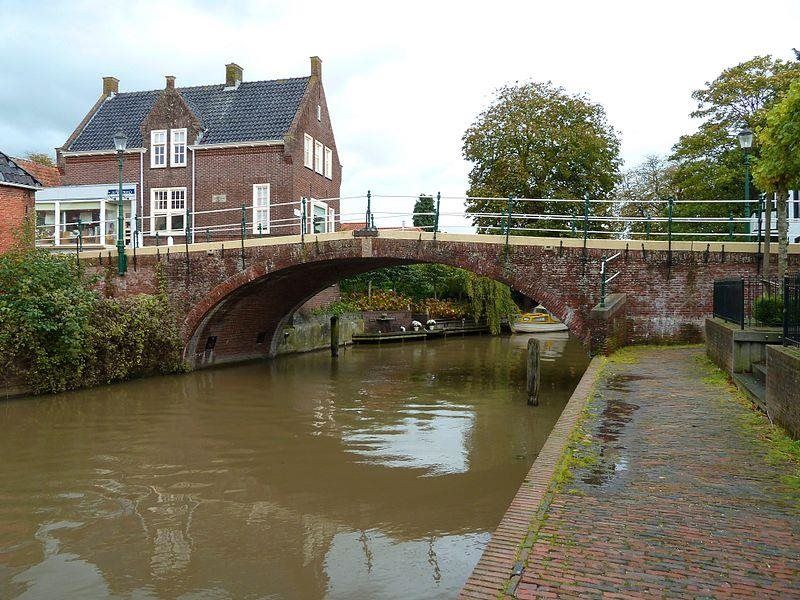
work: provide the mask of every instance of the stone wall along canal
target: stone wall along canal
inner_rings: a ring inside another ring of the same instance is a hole
[[[525,405],[525,342],[510,338],[473,337],[412,344],[347,348],[335,362],[325,353],[288,356],[271,361],[144,380],[67,394],[0,403],[0,598],[321,598],[453,598],[468,576],[588,362],[582,347],[572,340],[554,343],[549,351],[562,357],[543,363],[539,407]]]

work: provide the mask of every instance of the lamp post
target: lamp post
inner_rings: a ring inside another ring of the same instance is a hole
[[[117,153],[118,161],[119,178],[118,199],[118,208],[117,231],[118,275],[124,275],[127,270],[127,258],[125,252],[124,227],[123,194],[123,154],[127,146],[128,139],[124,132],[118,131],[113,138],[115,148]]]
[[[746,125],[737,135],[740,146],[744,152],[745,160],[745,215],[749,220],[750,214],[750,179],[749,156],[749,151],[752,146],[753,140],[753,133]]]

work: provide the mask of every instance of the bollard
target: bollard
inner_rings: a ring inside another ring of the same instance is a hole
[[[331,356],[334,358],[338,357],[339,353],[339,343],[340,329],[339,316],[333,315],[330,319],[330,344]]]
[[[527,404],[531,406],[538,406],[538,396],[540,384],[540,353],[539,340],[535,338],[528,339],[527,356],[527,369],[526,388],[528,397]]]

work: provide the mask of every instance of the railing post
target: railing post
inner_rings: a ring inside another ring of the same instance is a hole
[[[371,190],[367,190],[367,206],[365,220],[365,228],[370,230],[371,226],[372,221],[373,222],[372,218],[371,203]]]
[[[672,231],[673,209],[673,205],[674,199],[670,196],[668,203],[668,267],[672,267]]]
[[[584,210],[584,222],[583,245],[583,258],[585,263],[587,256],[587,245],[589,222],[589,194],[585,195]]]
[[[262,223],[260,222],[259,221],[258,228],[258,232],[259,238],[263,237]]]
[[[728,239],[732,241],[733,239],[734,230],[733,215],[733,210],[730,210],[729,215],[729,234]]]
[[[509,246],[510,239],[511,221],[511,217],[513,209],[513,196],[510,195],[508,198],[507,210],[505,220],[505,243],[504,247],[505,259],[508,263],[510,256],[510,244]]]
[[[209,227],[208,229],[208,226],[205,230],[205,234],[206,242],[210,242],[211,240]]]
[[[759,199],[758,206],[758,234],[757,267],[757,273],[760,274],[762,265],[761,241],[762,235],[762,217],[764,208],[763,204],[764,200],[763,194]]]
[[[82,251],[82,221],[79,217],[77,222],[78,230],[78,245],[79,251]]]
[[[606,277],[605,273],[606,263],[606,258],[604,255],[601,260],[601,271],[600,269],[601,281],[600,306],[601,308],[605,308],[606,286]]]
[[[186,284],[188,288],[190,277],[190,273],[189,250],[188,248],[191,229],[190,222],[190,212],[188,203],[186,207],[185,220],[185,250]]]
[[[650,215],[647,215],[646,220],[645,228],[646,232],[646,240],[650,240],[651,228],[651,219]]]
[[[439,227],[440,205],[441,196],[440,192],[437,192],[437,198],[435,214],[434,225],[433,239],[436,241]]]
[[[306,226],[306,219],[307,221],[306,213],[307,199],[301,197],[301,243],[304,243],[305,234]],[[370,212],[369,203],[369,191],[368,193],[367,223],[366,223],[365,227],[369,228],[369,216]]]
[[[137,226],[135,231],[132,231],[133,260],[134,270],[136,272],[138,268],[137,257],[137,249],[138,245],[139,231],[138,222],[135,221]],[[138,217],[135,218],[138,219]]]
[[[242,270],[246,269],[245,268],[245,250],[244,243],[246,232],[245,233],[246,225],[246,206],[243,204],[241,208],[242,213],[241,214],[241,256]]]

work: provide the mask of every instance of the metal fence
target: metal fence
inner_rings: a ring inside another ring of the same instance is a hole
[[[783,284],[783,341],[784,345],[789,345],[800,346],[800,272],[792,277],[785,277]]]
[[[735,279],[715,280],[713,286],[713,316],[737,324],[743,329],[745,325],[745,280],[742,278]]]

